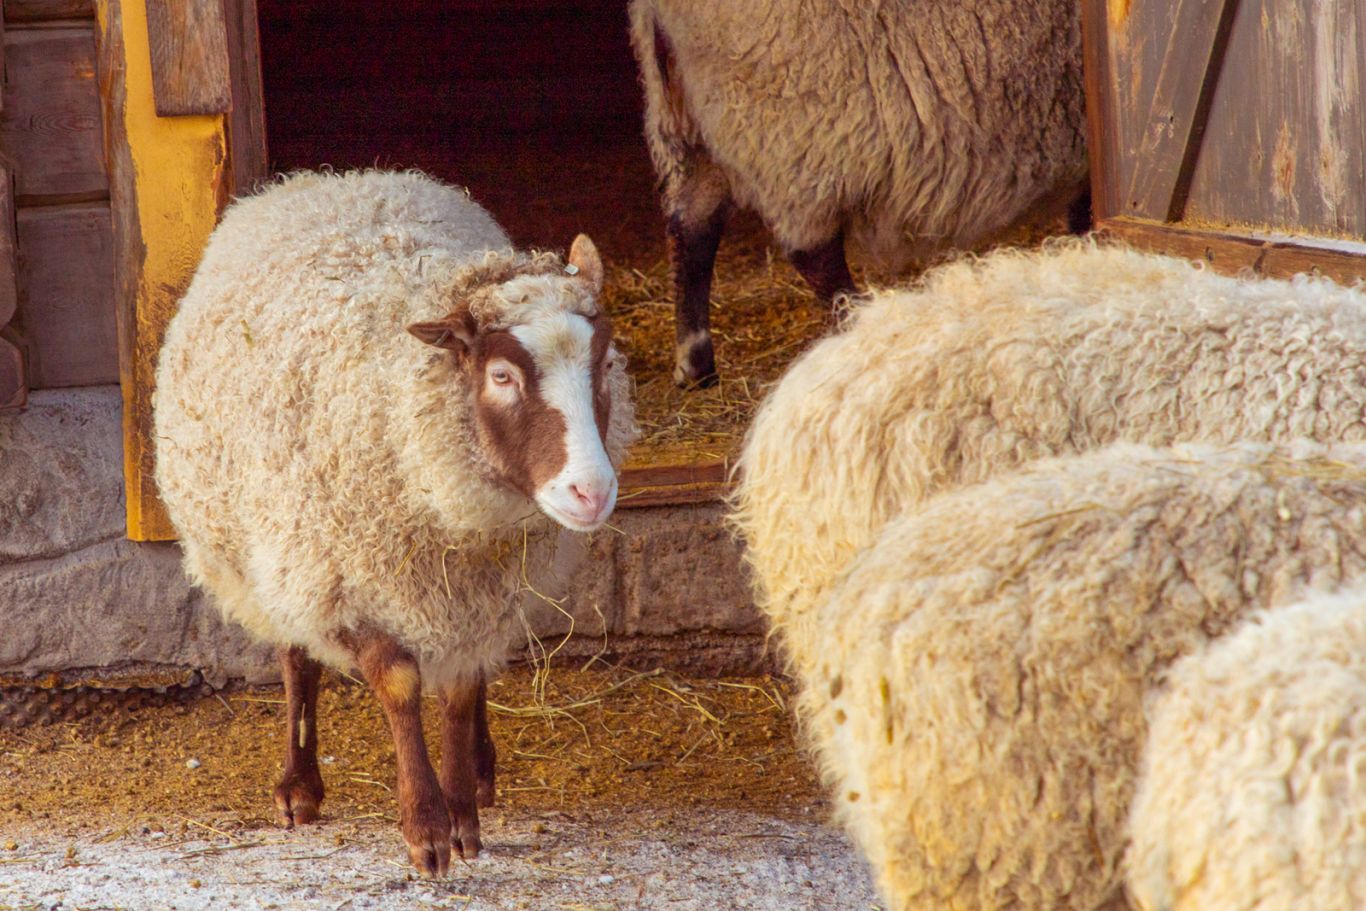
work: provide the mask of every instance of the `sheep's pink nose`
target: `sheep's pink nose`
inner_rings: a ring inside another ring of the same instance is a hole
[[[577,483],[570,484],[570,490],[574,497],[577,504],[587,516],[595,519],[600,516],[608,500],[610,492],[610,485],[591,482],[583,483]]]

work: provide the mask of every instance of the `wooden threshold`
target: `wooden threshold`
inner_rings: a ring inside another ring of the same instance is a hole
[[[1366,278],[1366,243],[1310,235],[1238,234],[1211,228],[1199,228],[1127,217],[1100,219],[1096,228],[1103,234],[1150,251],[1170,254],[1205,262],[1218,271],[1231,274],[1247,270],[1257,275],[1283,278],[1302,273],[1320,274],[1347,286]]]
[[[620,476],[620,491],[617,502],[618,509],[709,503],[721,501],[731,490],[728,460],[709,458],[688,462],[670,462],[655,464],[627,464]]]

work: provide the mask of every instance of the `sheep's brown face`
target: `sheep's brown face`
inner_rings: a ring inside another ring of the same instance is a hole
[[[408,328],[422,340],[456,351],[469,384],[478,436],[486,459],[504,483],[533,500],[546,514],[568,528],[587,532],[604,524],[615,504],[618,478],[605,449],[612,403],[607,379],[618,356],[612,347],[610,322],[601,314],[591,317],[555,307],[534,308],[536,297],[566,292],[569,282],[586,282],[593,295],[601,289],[602,264],[589,240],[581,236],[571,251],[569,263],[577,271],[574,276],[526,276],[511,280],[500,288],[514,299],[527,297],[537,315],[509,329],[483,332],[445,322],[419,324]]]

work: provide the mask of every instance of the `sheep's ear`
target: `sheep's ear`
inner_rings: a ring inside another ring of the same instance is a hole
[[[574,240],[569,253],[568,265],[575,274],[587,281],[595,295],[601,292],[604,279],[604,267],[598,251],[592,240],[586,234],[579,234]]]
[[[464,354],[472,347],[474,338],[469,326],[462,320],[448,318],[441,320],[410,324],[407,328],[408,332],[426,344]]]

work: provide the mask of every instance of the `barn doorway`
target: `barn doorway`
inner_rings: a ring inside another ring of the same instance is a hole
[[[629,40],[627,0],[507,0],[495,4],[467,0],[257,0],[268,166],[272,172],[303,168],[414,167],[468,188],[520,245],[564,249],[580,230],[593,236],[609,265],[606,302],[636,380],[642,439],[631,458],[638,483],[641,467],[668,470],[643,477],[679,488],[710,480],[684,496],[705,499],[716,494],[765,383],[826,326],[826,317],[754,217],[741,215],[729,226],[718,265],[714,313],[723,383],[716,389],[683,393],[672,382],[674,335],[667,253],[653,170],[642,132],[642,97]]]

